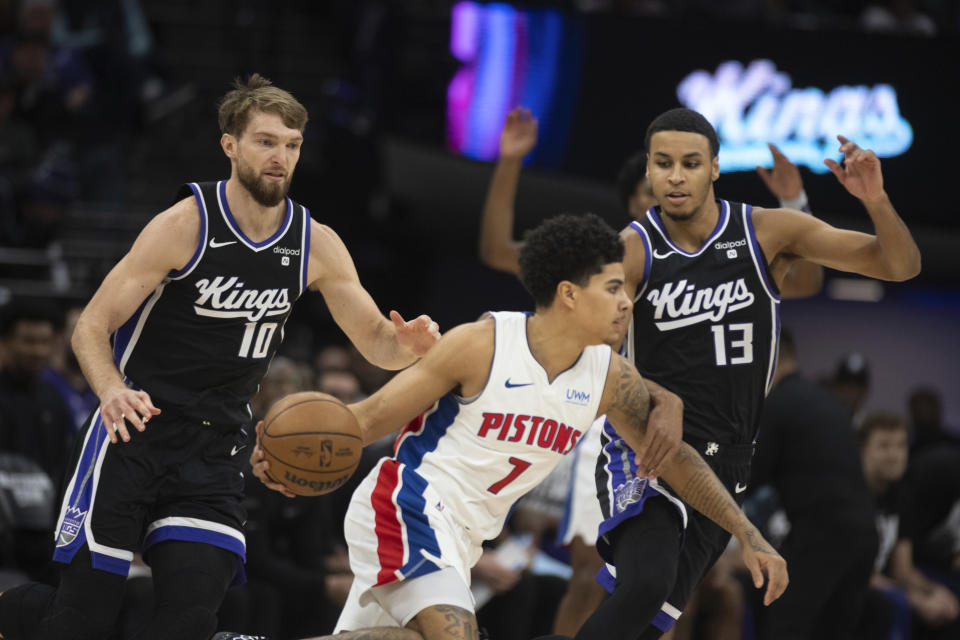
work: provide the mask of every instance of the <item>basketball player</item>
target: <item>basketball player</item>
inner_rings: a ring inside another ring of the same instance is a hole
[[[573,635],[603,599],[604,590],[594,579],[604,563],[595,548],[599,524],[603,519],[596,496],[595,480],[596,462],[601,449],[600,442],[602,419],[585,436],[581,445],[574,453],[567,500],[558,536],[570,549],[572,573],[567,590],[558,608],[554,629],[557,634]],[[481,262],[492,268],[517,274],[519,252],[524,243],[513,240],[514,203],[523,159],[536,146],[538,122],[527,108],[517,107],[509,112],[500,140],[499,154],[482,213],[479,251]],[[633,220],[642,220],[649,209],[658,203],[645,173],[646,152],[632,155],[622,166],[617,179],[617,195],[621,204]],[[756,168],[766,186],[785,208],[801,209],[809,213],[800,172],[778,148],[770,144],[774,169]],[[782,297],[799,298],[811,296],[819,291],[822,283],[822,267],[807,261],[795,261],[782,282]],[[667,443],[663,448],[667,453],[680,442],[681,420],[672,420],[664,414],[650,416],[648,427],[649,437],[663,437]],[[649,388],[653,383],[648,379],[644,379]]]
[[[799,259],[880,279],[900,281],[913,277],[920,270],[920,254],[910,234],[884,191],[880,162],[874,154],[839,135],[844,164],[824,161],[842,185],[863,203],[874,225],[875,235],[835,228],[810,215],[786,209],[763,209],[715,198],[713,184],[719,175],[717,134],[705,118],[689,109],[673,109],[658,116],[646,130],[647,175],[660,205],[625,230],[625,288],[635,295],[632,327],[627,339],[628,355],[642,373],[677,393],[684,401],[683,440],[701,453],[738,501],[746,489],[761,405],[773,374],[779,325],[779,288],[789,267]],[[638,484],[633,463],[621,463],[631,446],[608,423],[602,431],[603,455],[598,462],[597,488],[604,517],[597,546],[607,564],[599,578],[612,593],[583,625],[576,638],[657,638],[672,627],[696,584],[726,546],[729,536],[695,512],[687,518],[670,479]]]
[[[645,454],[650,395],[633,365],[606,346],[623,338],[632,305],[623,286],[623,245],[618,235],[596,216],[563,216],[550,219],[529,234],[520,258],[521,279],[537,303],[533,314],[503,312],[451,330],[419,361],[366,400],[350,406],[357,417],[367,444],[408,424],[396,441],[394,458],[383,458],[354,492],[344,525],[355,580],[336,631],[351,631],[371,627],[403,626],[427,639],[478,637],[470,588],[470,569],[481,555],[483,541],[497,537],[515,500],[537,485],[576,444],[598,415],[605,413],[632,447],[629,456],[633,463]],[[702,459],[687,445],[682,445],[660,467],[661,474],[691,503],[744,543],[744,558],[759,589],[767,572],[766,604],[780,596],[787,583],[786,566],[756,531]],[[258,447],[250,457],[254,471],[263,481],[268,467]],[[359,631],[351,637],[398,637],[396,630]],[[408,423],[425,412],[423,419]]]
[[[248,445],[249,403],[279,344],[293,303],[308,288],[322,293],[335,320],[364,355],[380,367],[400,369],[430,349],[438,336],[437,326],[424,315],[407,324],[395,311],[386,320],[360,283],[349,253],[333,230],[312,220],[307,209],[286,196],[300,153],[308,113],[294,97],[255,74],[225,95],[218,107],[222,149],[232,165],[229,179],[216,183],[191,183],[180,191],[184,197],[145,226],[129,252],[106,277],[78,321],[72,343],[84,373],[101,402],[85,427],[59,517],[54,559],[67,564],[57,592],[41,585],[26,585],[6,592],[0,599],[0,631],[4,638],[101,639],[111,634],[133,553],[142,549],[152,568],[157,606],[154,618],[138,638],[206,639],[215,631],[218,605],[231,581],[242,576],[244,548],[241,470],[247,455],[236,455]]]

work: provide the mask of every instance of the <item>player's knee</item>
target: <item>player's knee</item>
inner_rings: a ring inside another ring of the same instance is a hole
[[[135,638],[135,640],[207,640],[216,631],[217,623],[217,616],[214,610],[201,606],[194,606],[185,609],[159,612],[147,629]]]
[[[56,592],[53,588],[45,584],[29,583],[6,590],[0,597],[0,636],[6,640],[18,640],[22,638],[32,638],[39,622],[44,616],[52,603]]]

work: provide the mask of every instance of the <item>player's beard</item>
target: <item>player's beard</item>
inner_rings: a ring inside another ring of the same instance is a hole
[[[286,196],[290,186],[291,176],[288,175],[284,181],[276,183],[266,183],[255,170],[241,158],[238,157],[237,166],[239,182],[250,194],[257,203],[265,207],[272,207],[278,205]]]

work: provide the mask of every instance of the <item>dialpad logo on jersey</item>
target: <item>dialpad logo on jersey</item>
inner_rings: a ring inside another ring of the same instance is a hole
[[[273,253],[282,255],[287,256],[299,256],[301,252],[300,249],[292,249],[284,247],[273,247]]]
[[[199,294],[194,303],[194,310],[198,315],[210,317],[229,318],[242,318],[255,322],[266,316],[274,316],[286,314],[291,308],[291,303],[287,288],[258,290],[244,288],[244,282],[235,276],[228,278],[218,276],[211,281],[206,278],[200,279],[196,283]]]
[[[614,489],[614,497],[617,513],[622,513],[631,505],[641,500],[649,480],[645,477],[634,477]]]
[[[575,446],[582,435],[581,431],[552,419],[546,419],[540,416],[521,415],[483,412],[483,421],[478,431],[478,435],[483,438],[492,437],[492,432],[497,432],[496,440],[511,442],[520,442],[526,433],[526,444],[552,450],[566,456]]]
[[[582,406],[588,405],[590,401],[590,394],[585,392],[570,388],[566,389],[566,402]]]
[[[654,318],[656,326],[663,332],[707,321],[719,321],[729,313],[745,308],[753,304],[755,297],[742,277],[734,281],[725,282],[715,287],[698,288],[684,279],[676,283],[665,283],[662,288],[650,291],[645,298],[654,306]]]
[[[79,534],[88,511],[82,510],[75,507],[69,507],[65,513],[58,537],[57,546],[62,547],[67,546],[73,542]]]
[[[715,243],[714,248],[718,250],[727,249],[733,249],[737,247],[746,246],[746,239],[742,239],[735,241],[719,242]]]

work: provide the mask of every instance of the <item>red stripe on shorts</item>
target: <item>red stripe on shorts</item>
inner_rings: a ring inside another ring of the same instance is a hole
[[[378,573],[376,587],[396,580],[396,571],[400,569],[403,563],[403,551],[402,528],[398,518],[397,507],[393,500],[393,495],[398,485],[400,464],[395,460],[387,460],[382,465],[379,472],[376,486],[372,494],[371,500],[375,515],[375,532],[378,541],[377,550],[381,569]]]
[[[408,435],[420,431],[423,425],[425,414],[421,414],[409,422],[401,431],[398,435],[394,443],[394,454],[396,455],[402,440]]]

